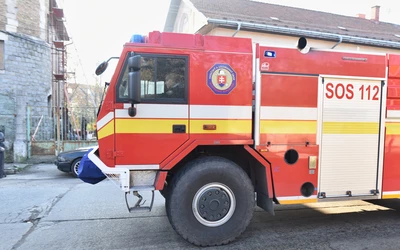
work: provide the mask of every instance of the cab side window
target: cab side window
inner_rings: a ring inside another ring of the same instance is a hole
[[[188,61],[187,57],[179,56],[172,56],[152,55],[142,54],[141,69],[141,98],[143,103],[187,103],[188,67]],[[117,85],[117,102],[127,102],[127,88],[128,76],[127,78],[128,71],[125,63],[124,68]]]
[[[154,58],[146,57],[142,57],[141,66],[141,97],[142,99],[146,99],[153,98],[154,96],[156,86],[155,81],[155,62]]]

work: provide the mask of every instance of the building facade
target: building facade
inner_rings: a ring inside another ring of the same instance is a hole
[[[165,25],[164,31],[183,33],[197,33],[213,35],[245,37],[252,38],[254,43],[272,46],[281,46],[296,47],[300,36],[306,37],[310,46],[315,48],[367,52],[381,52],[400,53],[400,25],[382,22],[380,18],[380,6],[371,6],[370,18],[366,18],[366,14],[358,14],[353,17],[304,9],[266,3],[259,0],[221,0],[217,1],[207,0],[172,0]]]
[[[66,78],[65,41],[69,40],[64,24],[62,9],[58,8],[55,0],[28,0],[24,1],[10,0],[0,0],[0,125],[0,129],[5,135],[7,151],[6,156],[6,162],[23,162],[30,154],[32,140],[39,130],[41,135],[54,136],[55,123],[46,122],[57,115],[56,108],[62,101],[62,90],[63,82]]]

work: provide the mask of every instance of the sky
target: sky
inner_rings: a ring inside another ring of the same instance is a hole
[[[58,0],[59,5],[64,9],[66,24],[69,35],[72,39],[72,44],[68,46],[69,59],[68,63],[70,72],[76,72],[76,82],[92,84],[97,81],[110,81],[117,60],[110,61],[109,67],[101,78],[95,77],[94,72],[98,64],[112,56],[120,56],[123,44],[128,41],[133,34],[141,34],[145,35],[154,30],[163,31],[164,26],[170,2],[170,0],[115,0],[111,1],[79,0]],[[366,14],[367,19],[370,17],[371,7],[377,5],[381,6],[380,17],[381,21],[400,24],[400,16],[398,12],[400,9],[400,1],[388,0],[338,0],[334,1],[314,0],[259,0],[265,2],[328,12],[345,15],[354,16],[359,13]],[[74,82],[75,78],[69,80]]]
[[[120,55],[123,45],[128,42],[133,34],[141,34],[145,35],[154,30],[162,31],[164,26],[170,2],[170,0],[115,0],[111,1],[81,0],[58,0],[59,5],[63,8],[66,22],[67,30],[71,38],[73,43],[67,46],[69,71],[76,72],[76,81],[79,83],[93,83],[97,80],[102,82],[110,80],[118,60],[110,60],[108,70],[100,77],[96,77],[94,73],[97,65],[111,57]],[[69,81],[75,82],[73,78]]]

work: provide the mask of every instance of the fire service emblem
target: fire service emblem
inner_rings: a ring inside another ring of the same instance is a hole
[[[236,72],[227,64],[215,64],[207,73],[207,84],[212,91],[216,94],[229,94],[236,86]]]

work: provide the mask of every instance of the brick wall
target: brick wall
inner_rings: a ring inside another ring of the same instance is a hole
[[[13,160],[17,162],[23,161],[27,155],[27,105],[32,106],[32,115],[49,117],[48,106],[48,95],[51,94],[52,75],[51,62],[51,49],[47,43],[24,35],[10,33],[5,43],[5,70],[0,73],[0,128],[5,127],[6,143],[10,149],[7,153],[7,161]]]
[[[48,19],[50,0],[0,0],[0,40],[4,40],[4,69],[0,71],[0,131],[4,131],[6,138],[6,145],[8,149],[6,153],[6,162],[23,162],[27,155],[27,151],[28,133],[32,133],[38,120],[42,115],[44,120],[51,119],[49,102],[52,99],[48,99],[52,92],[52,76],[51,49],[49,43],[49,30]],[[42,123],[41,128],[51,133],[53,129],[51,123]],[[27,122],[27,106],[31,107],[30,112],[31,116],[37,120]],[[27,126],[29,123],[33,123],[29,132]],[[43,127],[43,124],[50,124],[48,127]]]
[[[40,37],[40,5],[39,0],[25,0],[23,1],[18,1],[17,7],[18,7],[17,17],[18,23],[18,33],[26,34],[32,36],[36,37]]]
[[[47,40],[48,19],[49,7],[49,0],[0,0],[0,30],[12,32],[18,32],[19,34],[23,34],[39,38],[43,40]]]
[[[7,20],[6,17],[6,6],[5,1],[1,0],[0,1],[0,30],[5,30]]]

